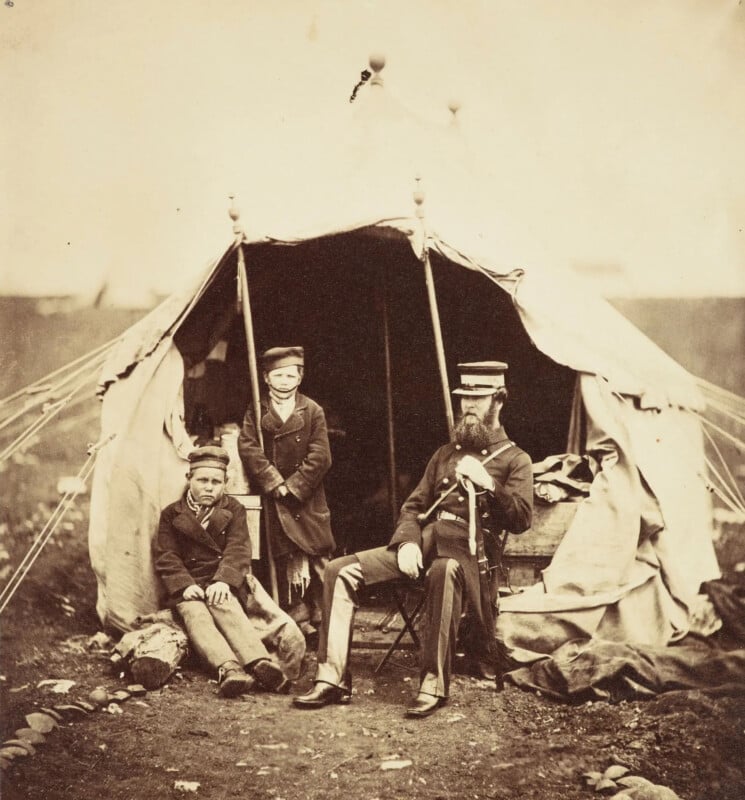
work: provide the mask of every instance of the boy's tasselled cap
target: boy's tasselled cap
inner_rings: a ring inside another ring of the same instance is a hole
[[[230,458],[228,452],[221,447],[215,446],[204,446],[195,449],[187,456],[192,470],[201,467],[211,467],[221,469],[226,472]]]
[[[458,363],[457,367],[460,373],[460,386],[453,391],[453,395],[466,396],[488,396],[496,393],[498,389],[505,386],[505,378],[504,374],[508,368],[508,363],[497,361],[481,361],[477,362]]]
[[[262,354],[261,359],[262,367],[265,372],[269,372],[273,370],[293,365],[300,366],[304,366],[304,351],[303,347],[297,346],[289,346],[287,347],[274,347],[267,350]]]

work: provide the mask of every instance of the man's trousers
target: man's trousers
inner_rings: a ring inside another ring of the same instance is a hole
[[[361,588],[393,580],[408,580],[398,568],[396,551],[380,547],[332,560],[326,569],[316,680],[338,686],[347,691],[351,691],[351,676],[349,663],[354,615],[359,605],[358,593]],[[437,557],[427,565],[424,579],[425,605],[419,629],[421,642],[419,691],[440,697],[448,697],[451,672],[463,604],[465,585],[463,570],[455,559]]]
[[[268,658],[269,654],[260,637],[245,612],[239,600],[231,593],[227,601],[220,605],[209,605],[203,600],[187,600],[179,602],[176,607],[184,623],[190,642],[201,659],[216,670],[227,661],[236,661],[245,666],[259,659]]]

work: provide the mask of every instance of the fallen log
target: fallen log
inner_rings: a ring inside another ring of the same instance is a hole
[[[184,632],[174,621],[161,619],[139,629],[126,633],[115,647],[112,662],[116,664],[124,662],[128,668],[135,682],[150,690],[156,689],[163,685],[174,672],[188,651],[188,639]]]

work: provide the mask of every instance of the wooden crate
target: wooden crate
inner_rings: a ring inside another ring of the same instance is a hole
[[[261,553],[260,540],[262,499],[260,495],[231,494],[231,496],[241,504],[246,511],[246,515],[249,535],[251,541],[252,555],[252,560],[260,560]]]
[[[509,571],[509,583],[514,589],[534,584],[540,580],[540,573],[549,564],[558,545],[573,519],[579,504],[574,502],[561,502],[554,504],[546,504],[536,500],[533,515],[533,523],[530,529],[522,534],[508,536],[503,557],[504,568]]]

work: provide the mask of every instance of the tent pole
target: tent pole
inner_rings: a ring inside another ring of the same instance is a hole
[[[425,245],[422,258],[425,274],[425,280],[426,284],[434,336],[437,359],[448,429],[449,439],[453,438],[454,421],[453,410],[446,365],[440,319],[428,247]]]
[[[237,244],[238,272],[238,278],[244,328],[247,343],[249,372],[250,376],[252,400],[255,418],[255,423],[258,441],[262,451],[264,445],[261,424],[261,417],[260,394],[253,325],[245,259],[242,242],[239,240]],[[267,519],[266,509],[264,509],[265,531],[265,541],[271,593],[274,602],[278,604],[278,590],[276,570],[271,547],[271,539]],[[265,498],[264,502],[270,502],[269,498]]]
[[[387,433],[389,478],[389,497],[392,522],[395,527],[398,516],[398,500],[394,430],[392,380],[390,326],[388,299],[388,267],[386,263],[383,267],[382,310],[386,388]]]

